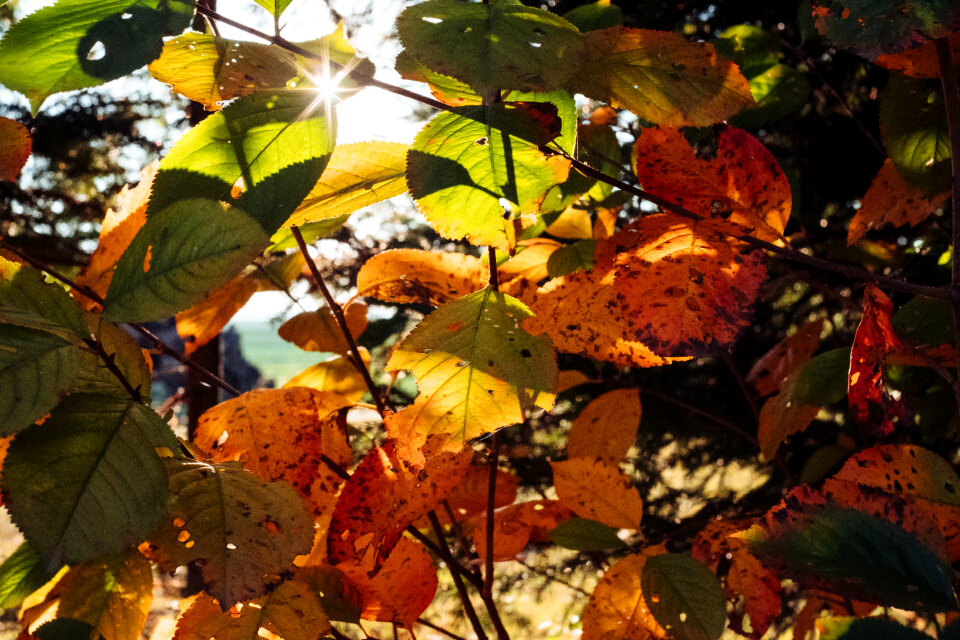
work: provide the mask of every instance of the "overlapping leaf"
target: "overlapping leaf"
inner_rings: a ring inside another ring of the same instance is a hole
[[[8,556],[0,566],[0,609],[9,609],[17,606],[29,595],[44,585],[50,577],[43,567],[41,558],[28,543],[24,542],[19,545],[15,551]]]
[[[0,117],[0,181],[7,181],[16,182],[21,170],[32,152],[32,140],[26,126],[10,118]]]
[[[3,469],[4,490],[11,515],[48,568],[118,553],[131,544],[137,544],[151,534],[165,512],[168,493],[165,473],[155,448],[178,450],[178,443],[166,424],[149,408],[131,399],[89,394],[76,394],[64,399],[43,423],[19,434],[10,447]]]
[[[548,410],[553,404],[557,371],[555,357],[549,338],[532,338],[519,324],[532,314],[520,301],[490,288],[486,288],[442,306],[425,318],[394,350],[387,364],[387,370],[409,370],[417,379],[419,394],[416,404],[404,411],[415,412],[410,432],[418,442],[425,442],[428,435],[439,434],[447,437],[447,445],[457,450],[468,440],[501,427],[524,421],[524,410],[538,406]]]
[[[540,103],[526,103],[463,107],[435,116],[417,136],[408,154],[407,179],[411,193],[430,224],[442,235],[451,239],[467,238],[470,242],[510,250],[516,243],[513,219],[525,214],[537,212],[548,190],[567,179],[570,161],[560,156],[546,156],[538,147],[552,139],[559,131],[556,114]],[[505,212],[503,202],[508,203],[509,209]]]
[[[724,120],[754,103],[749,84],[734,63],[720,57],[712,45],[688,41],[679,33],[614,27],[583,34],[585,49],[577,69],[567,82],[568,89],[631,111],[648,122],[665,126],[703,126]]]
[[[574,421],[568,434],[567,453],[571,458],[584,457],[595,457],[609,463],[617,464],[626,456],[627,452],[634,443],[642,414],[639,389],[619,389],[602,394],[591,401],[580,413]]]
[[[495,512],[493,521],[494,539],[493,557],[495,561],[511,561],[531,542],[548,542],[550,538],[549,534],[561,523],[569,520],[574,517],[573,512],[559,501],[547,500],[537,500],[518,503],[499,509]],[[474,518],[473,542],[479,557],[484,558],[487,553],[486,536],[487,518],[486,514],[480,514]]]
[[[0,322],[51,333],[71,341],[90,336],[87,324],[73,299],[62,286],[46,280],[43,274],[32,267],[9,261],[0,256]]]
[[[347,356],[350,352],[350,346],[343,334],[332,310],[325,306],[315,311],[301,313],[289,319],[279,328],[278,333],[280,337],[306,351],[329,352]],[[351,335],[355,338],[362,334],[367,325],[367,306],[361,302],[352,302],[343,311],[346,323]]]
[[[726,609],[723,591],[719,581],[709,569],[689,556],[681,554],[658,554],[648,558],[642,569],[641,582],[643,592],[649,600],[650,611],[660,626],[672,636],[692,640],[717,640],[724,631],[726,619]]]
[[[642,218],[613,238],[628,249],[617,256],[615,286],[623,306],[627,325],[632,328],[637,339],[649,345],[654,352],[666,355],[691,355],[732,344],[740,331],[752,319],[752,305],[766,276],[760,252],[740,250],[728,237],[738,233],[739,228],[722,220],[705,220],[694,222],[673,214],[656,214]]]
[[[609,568],[595,588],[583,612],[583,640],[649,640],[667,637],[667,633],[656,620],[650,610],[648,599],[643,592],[641,582],[643,570],[649,558],[647,553],[628,555],[619,560]]]
[[[422,303],[437,306],[482,289],[488,278],[488,269],[483,261],[469,254],[406,249],[397,249],[379,253],[365,262],[357,276],[357,295],[373,297],[386,302],[405,303]]]
[[[799,368],[791,372],[782,382],[778,393],[767,400],[760,411],[757,437],[761,452],[765,460],[772,460],[780,446],[790,436],[806,429],[817,416],[820,410],[818,405],[807,403],[797,397],[796,389],[798,377],[802,374]]]
[[[644,512],[642,498],[629,477],[622,473],[617,466],[596,458],[572,458],[565,461],[551,463],[556,491],[561,503],[582,517],[589,518],[615,528],[638,529]]]
[[[151,551],[162,567],[169,570],[195,561],[200,565],[207,592],[218,599],[222,608],[231,608],[236,602],[262,596],[282,573],[290,569],[295,557],[310,550],[313,537],[313,522],[301,499],[289,485],[281,482],[265,482],[236,463],[210,464],[198,461],[177,461],[168,464],[170,490],[174,497],[174,503],[159,529],[151,538]]]
[[[923,78],[939,78],[940,74],[939,63],[937,58],[935,42],[929,41],[920,46],[897,53],[885,54],[878,57],[873,61],[875,64],[910,77]],[[960,59],[960,32],[956,31],[948,36],[953,61]]]
[[[124,330],[108,322],[101,316],[89,314],[90,334],[95,337],[106,356],[144,403],[149,403],[151,396],[152,369],[147,355],[134,338]],[[92,349],[83,349],[80,354],[80,365],[71,393],[91,393],[115,396],[121,398],[127,398],[130,392],[105,360],[102,354]]]
[[[243,273],[214,291],[199,303],[177,314],[177,333],[184,339],[186,355],[189,355],[218,335],[237,311],[239,311],[260,288],[258,280]]]
[[[746,377],[747,382],[752,383],[761,397],[773,394],[780,390],[785,379],[791,372],[803,366],[813,355],[820,343],[820,337],[824,327],[824,320],[819,320],[808,323],[798,328],[796,332],[780,341],[754,364]]]
[[[731,628],[736,623],[740,627],[739,632],[757,639],[762,638],[781,612],[782,604],[780,595],[781,587],[780,580],[755,557],[744,548],[740,548],[733,552],[731,565],[726,580],[726,591],[728,599],[735,599],[742,595],[744,602],[744,614],[749,617],[749,634],[742,616],[738,620],[736,616],[730,617]]]
[[[336,356],[307,368],[286,382],[283,388],[308,387],[317,391],[334,393],[343,397],[352,402],[359,402],[368,391],[364,378],[350,359],[342,356]],[[365,348],[360,347],[360,352],[365,364],[369,365],[370,356]]]

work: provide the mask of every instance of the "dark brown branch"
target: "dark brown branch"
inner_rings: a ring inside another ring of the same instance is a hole
[[[454,640],[466,640],[466,639],[450,631],[423,618],[418,618],[416,622],[442,634]]]
[[[494,291],[499,291],[499,280],[497,266],[496,250],[492,246],[488,248],[489,278],[489,285]]]
[[[486,547],[483,590],[484,597],[492,596],[492,591],[494,572],[494,547],[495,495],[498,470],[500,443],[499,433],[494,432],[491,441],[488,483],[485,540]]]
[[[452,568],[458,565],[454,559],[447,544],[443,529],[435,513],[430,511],[428,517],[438,541],[440,547],[443,552],[441,556],[451,569],[451,575],[465,613],[473,628],[478,640],[487,640],[487,637],[459,573]]]
[[[333,297],[326,285],[314,261],[310,255],[303,237],[297,226],[293,224],[291,231],[306,262],[317,287],[323,296],[348,344],[354,366],[362,376],[381,417],[385,415],[385,405],[378,388],[370,375],[369,370],[364,362],[355,339],[349,328],[342,308]]]

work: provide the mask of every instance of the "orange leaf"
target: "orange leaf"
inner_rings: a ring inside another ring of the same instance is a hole
[[[747,519],[734,519],[712,520],[695,536],[692,542],[691,556],[696,560],[708,566],[711,570],[716,571],[720,560],[726,558],[727,554],[744,546],[743,541],[731,536],[748,528],[755,523],[753,518]]]
[[[567,239],[588,239],[593,237],[592,224],[589,213],[585,209],[574,206],[569,206],[546,228],[546,232],[555,237]]]
[[[333,313],[328,307],[324,306],[315,311],[301,313],[289,319],[279,328],[278,333],[280,337],[306,351],[321,352],[329,352],[345,355],[350,354],[350,348]],[[348,329],[354,338],[362,334],[367,325],[367,306],[361,302],[351,302],[343,311]]]
[[[725,221],[713,220],[691,221],[674,214],[656,214],[644,217],[611,238],[628,249],[617,256],[615,284],[629,326],[634,330],[636,338],[651,346],[654,351],[666,355],[694,355],[730,345],[752,318],[752,307],[766,274],[760,251],[741,251],[727,236],[738,233],[738,228]]]
[[[159,162],[154,162],[143,169],[140,174],[140,182],[134,186],[126,185],[117,197],[117,208],[108,210],[101,228],[98,245],[87,264],[76,279],[78,284],[89,287],[101,296],[105,296],[117,262],[146,220],[146,208],[153,181]],[[82,296],[80,303],[90,311],[100,306]]]
[[[240,460],[248,470],[268,481],[283,480],[291,484],[318,514],[331,507],[342,479],[321,460],[324,455],[343,467],[351,464],[352,454],[345,427],[338,419],[339,410],[352,406],[349,400],[336,394],[301,387],[295,388],[254,390],[215,406],[200,416],[194,441],[200,448],[209,453],[214,461]]]
[[[582,615],[584,640],[649,640],[668,637],[666,631],[657,623],[644,598],[641,588],[641,575],[649,554],[641,553],[622,558],[607,570],[591,595]]]
[[[531,239],[518,242],[519,249],[516,254],[498,267],[498,274],[502,285],[515,278],[522,278],[536,283],[549,277],[547,265],[550,256],[564,245],[553,240],[542,238]]]
[[[16,182],[21,170],[32,152],[32,140],[26,126],[15,120],[0,116],[0,181]]]
[[[232,280],[209,295],[201,302],[177,314],[176,319],[177,333],[184,339],[186,355],[190,355],[218,335],[230,320],[260,288],[259,280],[244,274]]]
[[[783,339],[754,364],[746,378],[754,386],[761,397],[775,393],[779,391],[788,375],[799,368],[809,360],[818,347],[824,324],[823,319],[804,324],[794,334]]]
[[[949,190],[927,198],[922,190],[908,183],[899,173],[890,159],[887,159],[872,182],[849,226],[847,244],[852,245],[861,239],[868,230],[877,229],[886,224],[891,224],[896,227],[907,225],[914,226],[918,224],[942,206],[949,195]]]
[[[573,513],[565,506],[558,501],[548,500],[538,500],[514,504],[498,510],[494,514],[494,551],[493,556],[495,561],[512,561],[526,546],[529,542],[543,542],[548,540],[549,532],[559,524],[573,517]],[[480,514],[474,518],[473,540],[478,556],[482,558],[486,557],[486,533],[487,519],[486,514]]]
[[[353,402],[359,402],[368,391],[365,381],[362,375],[353,364],[351,360],[343,356],[335,356],[327,360],[311,366],[290,379],[282,388],[303,387],[309,387],[318,391],[336,393]],[[360,354],[365,364],[369,366],[370,358],[369,353],[364,347],[359,347]]]
[[[780,595],[780,580],[775,574],[761,564],[759,560],[745,549],[741,548],[733,552],[732,564],[727,575],[726,588],[728,599],[736,600],[739,595],[744,597],[744,613],[749,616],[750,634],[743,630],[743,616],[731,616],[731,626],[735,623],[734,630],[757,639],[761,638],[781,612],[782,605]]]
[[[679,360],[675,358],[663,358],[655,354],[634,336],[628,327],[614,285],[614,262],[619,235],[597,242],[594,268],[589,271],[578,271],[550,281],[532,294],[521,296],[536,316],[525,321],[522,327],[532,335],[548,334],[557,350],[577,354],[630,366],[649,367],[666,364]]]
[[[455,454],[444,452],[427,457],[427,463],[422,470],[413,469],[397,457],[394,444],[388,441],[383,446],[372,449],[364,458],[344,487],[336,506],[328,534],[328,552],[331,563],[353,565],[359,570],[374,573],[380,570],[390,552],[394,549],[406,527],[439,504],[461,480],[473,455],[469,448]]]
[[[2,474],[3,463],[7,454],[10,444],[13,440],[13,436],[9,436],[4,438],[0,438],[0,474]],[[4,506],[3,494],[0,491],[0,507]]]
[[[873,285],[868,285],[864,294],[864,312],[856,332],[851,350],[851,359],[848,384],[848,396],[851,412],[858,423],[870,434],[876,437],[889,436],[906,417],[906,409],[901,400],[893,398],[887,390],[886,381],[887,357],[889,353],[910,350],[895,333],[891,321],[893,305],[889,298],[879,289]]]
[[[641,417],[641,404],[638,389],[620,389],[605,393],[591,401],[580,413],[573,423],[568,434],[567,453],[570,458],[594,457],[616,465],[625,455],[636,439],[636,433]]]
[[[464,477],[448,496],[447,500],[458,521],[466,520],[479,513],[486,512],[489,482],[489,465],[470,465]],[[515,501],[519,482],[518,476],[498,470],[494,500],[494,508],[498,509],[511,504]],[[442,522],[446,523],[446,510],[439,510],[438,515]]]
[[[435,252],[411,249],[397,249],[380,253],[365,262],[357,276],[357,295],[377,298],[385,302],[406,303],[424,303],[438,306],[483,288],[488,277],[484,262],[474,256],[458,253]]]
[[[704,217],[715,217],[722,212],[730,212],[728,220],[751,231],[754,236],[770,242],[782,243],[782,235],[791,212],[792,196],[789,183],[773,156],[756,138],[741,129],[727,127],[718,135],[716,157],[709,159],[698,158],[679,129],[656,128],[644,129],[634,145],[632,165],[641,184],[650,191]]]
[[[795,397],[795,388],[800,371],[797,367],[782,383],[779,393],[766,401],[760,411],[758,431],[758,439],[762,455],[767,462],[774,458],[777,450],[787,437],[804,430],[818,415],[820,407],[801,403]]]
[[[615,528],[638,529],[643,515],[643,502],[637,489],[630,478],[621,472],[617,466],[595,458],[573,458],[562,462],[552,462],[555,489],[561,502],[582,517],[595,520]]]
[[[939,78],[940,74],[935,42],[931,40],[920,46],[900,52],[881,55],[873,60],[874,64],[912,77],[927,78]],[[952,60],[960,60],[960,32],[954,32],[948,35]]]

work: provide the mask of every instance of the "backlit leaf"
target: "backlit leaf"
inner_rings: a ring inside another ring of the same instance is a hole
[[[719,581],[713,573],[702,564],[687,555],[671,553],[651,556],[643,566],[641,584],[652,614],[659,624],[673,637],[685,640],[717,640],[723,632],[726,620],[726,609],[723,591]]]
[[[291,4],[292,0],[255,0],[258,4],[271,13],[272,16],[279,17],[285,10]]]
[[[819,346],[824,324],[823,320],[806,323],[794,333],[782,340],[755,363],[746,377],[747,381],[753,384],[760,396],[767,396],[779,391],[788,375],[805,364],[811,357]]]
[[[63,577],[60,584],[63,591],[57,612],[57,616],[77,619],[89,623],[104,640],[138,640],[153,599],[153,574],[150,562],[134,549],[104,561],[89,562],[75,566]]]
[[[97,338],[104,351],[132,388],[137,391],[144,403],[149,403],[151,396],[151,386],[152,370],[144,351],[133,337],[124,330],[109,322],[101,316],[89,314],[88,319],[90,325],[89,333]],[[83,392],[110,395],[122,398],[128,397],[129,391],[110,368],[99,353],[86,349],[81,351],[79,369],[71,393]]]
[[[494,549],[493,556],[495,561],[512,561],[531,542],[550,542],[550,533],[560,524],[574,517],[574,513],[558,501],[552,500],[536,500],[513,504],[495,511],[494,516]],[[486,557],[486,536],[487,518],[486,514],[479,514],[474,520],[473,540],[478,556],[482,558]]]
[[[438,306],[479,290],[484,286],[488,278],[488,271],[484,262],[473,256],[461,253],[427,251],[414,249],[396,249],[382,252],[368,259],[361,268],[357,278],[357,295],[373,297],[386,302],[403,303],[421,303]]]
[[[611,4],[610,0],[598,0],[594,2],[577,7],[562,16],[572,23],[582,32],[619,26],[623,24],[623,12],[618,6]]]
[[[704,217],[715,217],[721,213],[726,219],[751,231],[753,236],[772,242],[782,242],[782,235],[791,212],[792,196],[787,178],[772,155],[757,139],[741,129],[726,127],[718,137],[715,158],[707,159],[696,156],[693,149],[679,130],[657,127],[643,130],[635,143],[631,162],[639,181],[652,192]]]
[[[0,322],[52,333],[65,339],[76,342],[77,338],[89,337],[88,327],[76,303],[63,287],[56,283],[47,281],[42,273],[32,267],[7,260],[0,256]]]
[[[387,370],[408,370],[416,377],[419,390],[415,430],[419,441],[425,441],[428,434],[442,434],[448,438],[448,445],[458,450],[466,440],[524,420],[524,410],[538,406],[548,410],[553,404],[557,372],[555,356],[549,338],[533,338],[519,324],[531,315],[529,309],[517,300],[488,287],[442,306],[426,317],[394,350],[386,366]]]
[[[351,402],[359,402],[368,391],[364,378],[350,359],[342,356],[336,356],[307,368],[289,380],[282,388],[307,387],[318,391],[336,393]],[[365,364],[369,365],[370,355],[364,347],[358,347]]]
[[[178,313],[176,317],[177,333],[184,340],[185,351],[188,356],[217,336],[232,318],[260,288],[260,282],[255,278],[247,274],[242,274],[214,291],[199,303]]]
[[[603,394],[595,398],[583,408],[573,423],[568,434],[567,453],[570,458],[587,457],[594,457],[610,463],[617,464],[623,459],[635,441],[642,414],[640,396],[638,389],[618,389]]]
[[[630,478],[623,473],[617,466],[595,458],[572,458],[562,462],[552,462],[555,489],[561,502],[580,516],[592,519],[616,528],[638,529],[643,515],[643,502],[637,489]]]
[[[339,476],[322,461],[323,456],[342,466],[349,466],[353,456],[344,425],[337,420],[337,412],[352,405],[348,399],[336,394],[300,387],[291,388],[254,390],[210,408],[199,419],[194,438],[197,445],[212,456],[214,462],[240,460],[246,468],[268,482],[282,480],[293,486],[304,500],[313,506],[317,514],[329,509],[342,482]]]
[[[169,428],[150,408],[130,399],[90,394],[75,394],[63,400],[43,423],[19,434],[11,445],[3,466],[3,479],[7,505],[13,519],[43,560],[47,569],[117,553],[151,535],[166,509],[168,493],[164,469],[154,448],[163,447],[175,452],[179,445]]]
[[[329,529],[328,540],[329,559],[332,564],[344,564],[372,574],[380,570],[400,539],[405,528],[440,503],[460,481],[470,462],[473,453],[469,448],[455,453],[444,452],[429,456],[422,470],[411,467],[396,457],[394,445],[389,442],[383,446],[372,449],[364,458],[343,488]]]
[[[649,558],[647,554],[633,554],[619,560],[606,570],[603,577],[594,589],[582,615],[584,640],[650,640],[667,637],[667,633],[656,620],[650,610],[649,598],[645,596],[641,588],[641,575]]]
[[[278,335],[283,339],[294,344],[305,351],[322,352],[329,352],[345,355],[350,354],[350,347],[340,328],[335,316],[329,307],[324,306],[315,311],[302,312],[286,321],[278,330]],[[352,302],[343,311],[348,329],[354,338],[360,336],[367,327],[367,306],[361,302]]]
[[[514,278],[520,278],[535,283],[548,278],[549,274],[547,266],[551,255],[563,246],[556,241],[544,238],[538,238],[529,240],[520,240],[517,253],[505,262],[498,266],[498,274],[502,285]]]
[[[445,237],[452,239],[466,238],[473,244],[494,246],[507,252],[515,245],[513,219],[525,214],[537,212],[549,189],[567,179],[570,161],[558,155],[546,157],[538,147],[556,136],[556,115],[533,103],[464,107],[437,115],[417,135],[407,157],[407,180],[412,195],[432,227]]]
[[[691,355],[730,345],[752,318],[752,306],[766,275],[760,252],[740,250],[728,237],[738,233],[738,228],[723,220],[704,220],[694,222],[673,214],[654,214],[643,218],[612,237],[628,249],[616,257],[615,287],[623,306],[627,325],[633,329],[637,338],[663,355]]]
[[[678,33],[640,29],[613,27],[583,34],[585,49],[576,71],[567,81],[567,88],[592,98],[608,102],[614,107],[628,109],[644,120],[664,126],[703,126],[724,120],[754,102],[747,82],[735,64],[719,56],[712,45],[688,41]]]
[[[585,239],[560,248],[551,254],[547,264],[549,277],[558,277],[581,270],[588,270],[592,268],[596,241],[592,239]]]
[[[0,41],[0,83],[27,96],[35,115],[47,97],[55,93],[94,86],[130,73],[160,55],[163,35],[176,35],[187,27],[193,12],[193,2],[188,0],[101,0],[92,5],[85,0],[59,0],[56,4],[36,11],[14,24]]]
[[[584,518],[575,518],[560,524],[550,532],[550,539],[556,544],[564,548],[580,551],[600,551],[624,548],[626,544],[617,536],[617,529],[597,521]]]
[[[878,57],[873,61],[875,64],[910,77],[925,78],[939,78],[940,74],[934,41],[929,41],[919,46],[897,53],[885,54]],[[960,59],[960,32],[956,31],[948,36],[953,61]]]
[[[15,551],[6,558],[0,567],[0,609],[9,609],[17,606],[29,595],[44,585],[50,577],[44,569],[40,556],[28,543],[24,542],[19,545]]]
[[[16,182],[23,167],[32,152],[32,140],[27,127],[15,120],[0,116],[0,181],[7,181]]]
[[[943,191],[928,198],[924,195],[923,191],[907,182],[900,174],[890,159],[887,159],[872,182],[850,224],[846,244],[851,245],[860,240],[868,230],[878,229],[888,223],[899,228],[905,225],[916,226],[944,204],[949,192]]]
[[[543,10],[524,6],[517,0],[492,0],[489,4],[463,3],[452,0],[428,0],[405,9],[398,19],[397,26],[402,45],[418,60],[430,69],[463,81],[483,96],[490,97],[501,89],[539,91],[558,88],[572,71],[571,60],[577,60],[584,47],[576,27],[560,17]]]
[[[281,573],[291,569],[294,557],[309,552],[313,537],[313,522],[301,499],[289,485],[281,482],[265,482],[236,463],[210,464],[198,461],[168,462],[169,483],[174,502],[165,520],[151,539],[151,552],[165,570],[171,571],[178,566],[198,561],[207,592],[216,597],[222,607],[229,608],[237,602],[261,596]]]
[[[405,176],[408,145],[395,142],[374,141],[337,146],[319,180],[283,226],[288,226],[337,217],[404,193],[408,189]]]
[[[220,203],[209,199],[189,199],[178,201],[159,211],[154,211],[119,260],[106,297],[104,313],[115,320],[139,322],[160,319],[187,308],[203,299],[207,292],[227,282],[268,245],[268,239],[256,221],[237,208],[224,208]]]
[[[462,479],[446,498],[450,506],[458,520],[464,520],[487,510],[487,504],[489,485],[489,465],[483,465],[471,464]],[[497,475],[494,500],[495,510],[514,503],[519,485],[519,478],[512,474],[498,470]],[[446,511],[441,509],[437,514],[441,521],[445,521]]]
[[[960,25],[960,7],[950,0],[817,0],[813,9],[814,20],[818,31],[837,46],[849,49],[871,60],[881,54],[901,51],[933,39],[946,36],[951,29]]]

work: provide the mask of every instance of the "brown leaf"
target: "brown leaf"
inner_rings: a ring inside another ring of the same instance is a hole
[[[758,439],[762,455],[767,462],[774,458],[779,447],[789,436],[802,431],[814,420],[820,411],[820,407],[799,402],[795,397],[795,389],[800,370],[796,368],[782,383],[780,391],[777,395],[767,399],[760,411],[758,430]]]
[[[568,434],[567,453],[570,458],[594,457],[613,464],[619,463],[636,440],[636,434],[641,418],[641,403],[638,389],[618,389],[601,395],[592,400],[580,413],[574,421]]]
[[[643,515],[643,502],[637,489],[630,478],[621,472],[617,466],[595,458],[572,458],[562,462],[552,462],[555,488],[560,502],[582,517],[592,519],[615,528],[638,529]]]
[[[744,613],[749,616],[750,634],[743,631],[743,616],[731,616],[731,626],[736,621],[735,631],[739,627],[739,633],[759,640],[780,615],[782,606],[780,595],[780,579],[744,548],[740,548],[733,552],[732,563],[726,579],[727,598],[735,601],[741,595],[744,599]]]
[[[890,70],[898,72],[908,76],[922,78],[940,78],[940,70],[936,52],[936,43],[931,40],[917,47],[896,53],[883,54],[874,59],[873,63]],[[960,32],[955,31],[948,35],[952,60],[960,60]]]

